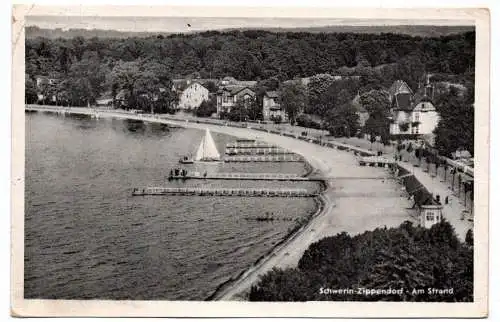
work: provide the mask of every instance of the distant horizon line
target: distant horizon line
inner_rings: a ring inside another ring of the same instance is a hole
[[[277,30],[310,29],[336,27],[357,27],[362,28],[371,27],[375,28],[380,27],[463,27],[461,28],[469,27],[475,29],[475,25],[442,25],[420,24],[397,24],[393,25],[389,24],[371,25],[352,25],[346,24],[332,25],[312,26],[290,27],[271,26],[267,27],[250,26],[246,27],[245,26],[239,27],[228,27],[209,29],[197,29],[182,31],[154,30],[128,30],[108,28],[89,28],[74,26],[76,27],[46,27],[35,25],[30,25],[26,24],[26,27],[35,27],[42,30],[54,30],[69,31],[74,30],[97,31],[110,31],[128,33],[168,33],[172,34],[195,33],[200,33],[214,31],[220,31],[220,32],[244,29],[249,30],[260,30],[264,31]]]
[[[320,18],[308,17],[304,18],[280,17],[193,17],[171,17],[123,16],[106,17],[101,16],[26,16],[26,26],[35,26],[42,29],[58,29],[67,30],[72,29],[95,30],[105,30],[127,32],[150,32],[187,33],[198,31],[237,29],[283,29],[343,27],[395,27],[399,26],[408,27],[416,26],[429,27],[471,27],[475,26],[474,20],[430,19],[426,20],[414,19],[383,19],[377,18],[373,19],[365,18]]]

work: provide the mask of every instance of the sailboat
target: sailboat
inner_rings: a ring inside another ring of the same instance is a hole
[[[209,162],[220,161],[220,155],[218,151],[214,141],[209,130],[206,129],[205,135],[199,145],[194,159],[188,158],[186,156],[179,161],[181,163],[188,164],[196,162]]]

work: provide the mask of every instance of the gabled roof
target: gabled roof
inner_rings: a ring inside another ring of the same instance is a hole
[[[173,86],[175,91],[179,91],[181,92],[183,91],[190,86],[196,83],[200,85],[201,86],[203,86],[203,84],[197,80],[183,79],[174,79],[173,81],[172,79]]]
[[[257,83],[257,81],[250,81],[238,80],[233,77],[229,76],[225,76],[221,81],[221,82],[223,85],[224,86],[239,86],[254,87]]]
[[[233,96],[246,89],[247,89],[253,93],[254,94],[255,94],[253,90],[247,86],[232,85],[228,85],[223,87],[216,93],[221,93],[224,91],[225,91],[229,92],[231,96]]]
[[[391,97],[393,97],[398,94],[408,93],[413,96],[413,92],[406,82],[402,80],[396,80],[391,86],[389,89],[389,93]]]

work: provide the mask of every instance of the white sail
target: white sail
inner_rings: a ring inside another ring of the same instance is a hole
[[[195,160],[198,161],[216,161],[220,160],[220,155],[217,149],[214,141],[209,130],[207,128],[206,131],[205,135],[200,144],[196,153]]]

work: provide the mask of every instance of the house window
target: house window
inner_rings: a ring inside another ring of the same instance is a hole
[[[420,121],[420,114],[417,112],[415,112],[414,117],[415,117],[415,121],[418,121],[416,122]]]
[[[434,221],[434,213],[432,212],[427,212],[426,215],[426,220],[429,221]]]

